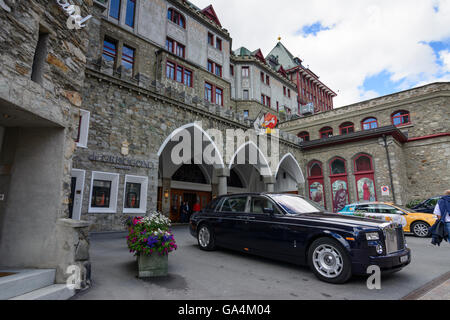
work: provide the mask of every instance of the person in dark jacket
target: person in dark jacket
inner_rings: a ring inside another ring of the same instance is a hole
[[[444,195],[439,201],[436,206],[433,213],[439,216],[439,220],[434,224],[430,230],[432,237],[432,244],[436,245],[440,245],[443,239],[450,243],[450,190],[447,190]]]

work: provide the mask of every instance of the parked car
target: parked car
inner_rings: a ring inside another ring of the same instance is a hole
[[[437,215],[414,211],[414,210],[387,202],[364,202],[362,203],[357,203],[346,205],[341,211],[337,212],[344,215],[354,215],[356,212],[365,216],[384,219],[387,221],[393,221],[403,226],[403,232],[411,232],[418,237],[426,237],[430,234],[429,229],[437,221]]]
[[[191,215],[190,224],[190,233],[197,238],[200,249],[208,251],[219,247],[223,247],[302,265],[308,265],[320,280],[333,283],[344,283],[354,274],[367,274],[367,268],[372,265],[378,265],[382,271],[398,271],[410,263],[411,255],[404,238],[402,227],[392,222],[328,213],[315,203],[298,195],[258,193],[254,194],[237,194],[215,198],[202,212]]]
[[[426,200],[413,207],[412,209],[417,212],[432,213],[434,212],[435,207],[442,196],[435,196],[437,197],[433,197]]]

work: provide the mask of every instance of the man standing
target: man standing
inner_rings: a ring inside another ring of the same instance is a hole
[[[447,190],[444,196],[440,199],[435,207],[434,212],[438,217],[443,219],[442,220],[445,224],[445,228],[447,231],[448,237],[448,241],[450,244],[450,190]]]

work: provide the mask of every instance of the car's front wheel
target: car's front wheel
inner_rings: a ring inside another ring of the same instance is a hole
[[[427,223],[420,221],[416,222],[414,222],[411,226],[411,230],[416,237],[420,237],[423,238],[428,236],[430,227]]]
[[[204,224],[201,224],[199,228],[197,235],[197,238],[200,249],[208,251],[214,250],[215,248],[215,244],[214,235],[211,229],[208,225]]]
[[[328,238],[319,238],[312,243],[308,252],[308,262],[310,267],[318,278],[323,281],[337,284],[344,283],[351,277],[351,261],[345,249],[335,240]]]

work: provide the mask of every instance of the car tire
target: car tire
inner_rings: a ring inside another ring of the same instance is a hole
[[[427,223],[422,221],[418,221],[411,224],[411,231],[416,237],[425,238],[429,236],[430,234],[430,225]]]
[[[325,238],[320,238],[314,241],[309,248],[308,253],[308,264],[317,278],[323,281],[336,284],[341,284],[347,282],[350,278],[352,274],[351,269],[351,260],[345,248],[337,241],[333,239],[323,237]]]
[[[210,227],[206,224],[201,224],[198,229],[197,236],[198,244],[201,250],[210,251],[214,250],[215,248],[215,240],[214,235]]]

